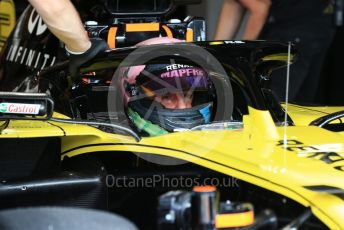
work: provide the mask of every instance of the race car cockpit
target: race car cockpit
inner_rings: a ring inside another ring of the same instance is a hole
[[[199,3],[193,0],[135,1],[135,9],[131,8],[133,1],[118,0],[114,1],[102,1],[76,1],[76,5],[81,11],[81,15],[85,20],[85,27],[91,37],[101,38],[106,40],[111,51],[106,52],[101,58],[85,64],[76,79],[72,79],[67,68],[68,62],[64,62],[68,57],[63,45],[48,31],[44,24],[38,23],[36,29],[28,30],[28,24],[33,20],[40,22],[37,14],[33,8],[29,7],[22,16],[15,30],[5,48],[0,67],[0,87],[3,91],[26,92],[34,93],[39,92],[46,93],[54,98],[56,112],[60,112],[70,117],[80,119],[107,120],[108,98],[109,90],[119,88],[114,85],[114,75],[120,66],[125,67],[139,65],[144,65],[160,60],[160,64],[172,64],[179,59],[184,59],[179,63],[189,65],[195,65],[203,68],[212,79],[219,82],[216,92],[218,94],[213,106],[216,112],[211,121],[228,121],[241,122],[244,114],[248,114],[248,106],[252,105],[260,109],[270,109],[275,122],[283,123],[284,113],[282,108],[265,85],[272,69],[286,65],[285,56],[274,56],[275,53],[284,53],[287,47],[278,43],[264,44],[260,45],[259,42],[229,41],[206,42],[206,34],[205,19],[198,17],[187,16],[184,20],[167,17],[178,4]],[[166,41],[177,39],[186,42],[171,46],[165,45],[135,48],[135,45],[148,39],[157,37],[166,37]],[[126,63],[126,57],[138,55],[135,63]],[[250,86],[260,84],[263,89],[257,88]],[[222,52],[227,48],[229,52]],[[228,89],[222,89],[225,85]],[[137,54],[128,55],[132,52]]]

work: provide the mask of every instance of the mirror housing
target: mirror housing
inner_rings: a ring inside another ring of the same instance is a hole
[[[6,120],[10,119],[21,120],[49,120],[52,116],[54,108],[54,103],[51,97],[46,94],[38,93],[28,93],[6,92],[0,92],[0,120]]]

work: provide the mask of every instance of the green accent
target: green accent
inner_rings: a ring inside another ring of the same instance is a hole
[[[142,130],[146,132],[151,136],[157,136],[165,134],[169,134],[167,133],[169,132],[159,126],[152,123],[151,122],[144,119],[136,112],[129,108],[128,109],[128,115],[130,118],[134,123],[139,130]]]
[[[2,113],[6,113],[7,112],[7,108],[5,104],[1,103],[0,106],[0,112]]]

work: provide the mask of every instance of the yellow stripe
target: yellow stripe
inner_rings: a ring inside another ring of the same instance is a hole
[[[248,226],[254,223],[254,213],[253,211],[249,211],[247,212],[240,213],[236,213],[220,214],[216,215],[215,224],[216,222],[216,228],[226,228],[239,227]]]
[[[3,46],[2,40],[3,41],[5,41],[8,37],[13,29],[15,25],[16,19],[15,6],[13,1],[11,0],[4,0],[0,1],[0,16],[1,14],[0,23],[0,35],[1,39],[0,46],[0,52]]]

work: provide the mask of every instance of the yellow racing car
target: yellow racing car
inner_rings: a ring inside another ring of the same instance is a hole
[[[89,17],[85,24],[90,36],[106,40],[110,49],[79,67],[76,75],[70,73],[68,58],[60,43],[48,30],[33,8],[27,8],[5,46],[0,65],[0,132],[0,208],[35,206],[73,206],[106,210],[124,216],[141,229],[344,229],[344,176],[343,125],[344,107],[320,107],[295,105],[278,101],[269,87],[270,72],[298,59],[294,46],[278,42],[258,41],[205,41],[204,19],[190,17],[184,20],[165,20],[165,15],[175,6],[172,1],[152,1],[154,8],[138,12],[128,12],[127,1],[108,2],[100,1],[88,12],[82,4],[77,6]]]

